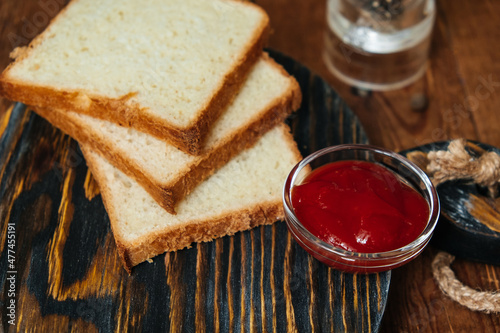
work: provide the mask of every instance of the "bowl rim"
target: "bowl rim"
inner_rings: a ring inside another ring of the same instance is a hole
[[[368,144],[341,144],[323,148],[312,153],[303,159],[293,167],[286,179],[283,188],[283,203],[287,224],[291,224],[302,236],[306,237],[308,241],[314,243],[323,250],[348,261],[371,260],[386,260],[406,256],[413,251],[418,251],[421,247],[426,245],[433,233],[440,215],[440,206],[438,194],[432,182],[425,172],[404,156],[391,150]],[[388,251],[374,253],[356,252],[348,251],[335,246],[320,239],[303,226],[295,215],[290,196],[292,187],[291,187],[301,170],[318,157],[342,150],[357,150],[368,151],[396,159],[407,167],[422,181],[425,186],[425,192],[427,192],[429,199],[425,198],[429,205],[429,216],[426,226],[420,235],[416,239],[404,246]],[[327,257],[322,252],[322,256]]]

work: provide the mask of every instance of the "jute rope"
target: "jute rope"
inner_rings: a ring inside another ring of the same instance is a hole
[[[468,179],[481,186],[487,187],[491,193],[495,192],[500,180],[500,156],[494,152],[485,152],[477,158],[472,158],[465,148],[466,141],[463,139],[458,139],[450,142],[447,151],[430,151],[427,156],[429,163],[427,166],[427,172],[432,176],[434,185],[437,185],[449,180],[460,179]]]
[[[432,263],[432,269],[434,278],[438,283],[440,289],[449,297],[460,304],[474,311],[483,311],[487,313],[500,313],[500,292],[494,292],[478,291],[462,284],[456,277],[450,266],[455,258],[454,256],[445,252],[439,252],[436,256]]]
[[[459,179],[469,179],[482,186],[488,187],[491,196],[497,192],[498,183],[500,182],[500,156],[493,152],[486,152],[477,158],[472,158],[465,148],[466,141],[462,139],[451,141],[447,151],[433,151],[429,152],[427,157],[429,162],[427,166],[427,172],[433,179],[433,183],[436,185],[448,180]],[[488,292],[476,290],[462,284],[456,277],[450,266],[455,258],[454,256],[445,252],[439,252],[436,256],[432,263],[432,269],[434,278],[437,282],[441,290],[452,299],[462,305],[474,311],[483,311],[487,313],[500,313],[500,293],[497,291]]]

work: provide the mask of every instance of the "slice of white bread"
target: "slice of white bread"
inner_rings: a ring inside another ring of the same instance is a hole
[[[202,154],[198,156],[187,154],[166,143],[147,134],[88,116],[69,111],[49,110],[38,108],[33,109],[39,114],[81,143],[88,146],[111,162],[115,166],[142,185],[159,204],[170,213],[175,213],[175,205],[197,185],[226,163],[241,150],[255,143],[261,135],[283,121],[287,115],[299,107],[301,100],[300,86],[283,68],[266,55],[263,55],[261,60],[255,65],[239,93],[223,115],[216,121],[207,138],[207,145]]]
[[[73,0],[28,47],[20,48],[12,53],[16,60],[10,64],[0,77],[0,93],[10,99],[34,106],[71,110],[116,122],[124,126],[130,126],[169,141],[180,149],[193,154],[199,153],[208,129],[235,95],[247,74],[262,52],[269,25],[269,18],[263,9],[249,2],[233,0],[151,0],[146,2],[137,0]]]
[[[167,251],[174,251],[188,247],[194,242],[203,242],[265,224],[270,224],[284,217],[281,197],[283,184],[292,167],[301,160],[301,156],[287,125],[281,124],[265,134],[253,147],[243,151],[213,175],[194,189],[195,190],[178,205],[178,215],[171,215],[161,208],[151,196],[136,182],[124,174],[97,153],[93,152],[90,147],[80,144],[89,167],[99,186],[104,204],[108,213],[117,248],[127,271],[130,273],[132,267],[148,259]]]

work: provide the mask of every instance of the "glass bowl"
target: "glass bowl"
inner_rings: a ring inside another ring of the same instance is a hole
[[[388,150],[373,146],[361,144],[348,144],[328,147],[313,153],[305,158],[292,169],[284,184],[283,199],[287,227],[298,244],[314,257],[329,266],[342,271],[354,273],[370,273],[390,270],[400,266],[412,260],[421,253],[431,239],[432,235],[440,214],[440,207],[437,192],[427,175],[417,166],[401,155]],[[362,253],[352,252],[335,246],[322,240],[306,229],[296,215],[292,203],[291,194],[293,186],[301,184],[304,178],[315,169],[328,163],[344,160],[372,162],[383,166],[392,171],[403,182],[415,189],[427,201],[429,208],[429,214],[426,226],[419,236],[408,244],[396,249],[384,252],[374,253]]]

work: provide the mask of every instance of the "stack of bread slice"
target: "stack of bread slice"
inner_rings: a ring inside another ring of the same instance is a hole
[[[297,81],[262,51],[270,24],[266,13],[255,4],[233,0],[168,0],[143,2],[136,0],[73,0],[29,46],[14,50],[15,61],[0,75],[0,92],[8,98],[25,103],[40,115],[78,141],[88,164],[100,188],[118,250],[128,272],[134,266],[159,254],[188,247],[194,242],[207,241],[282,219],[281,189],[288,173],[301,157],[284,119],[300,106],[301,94]]]

